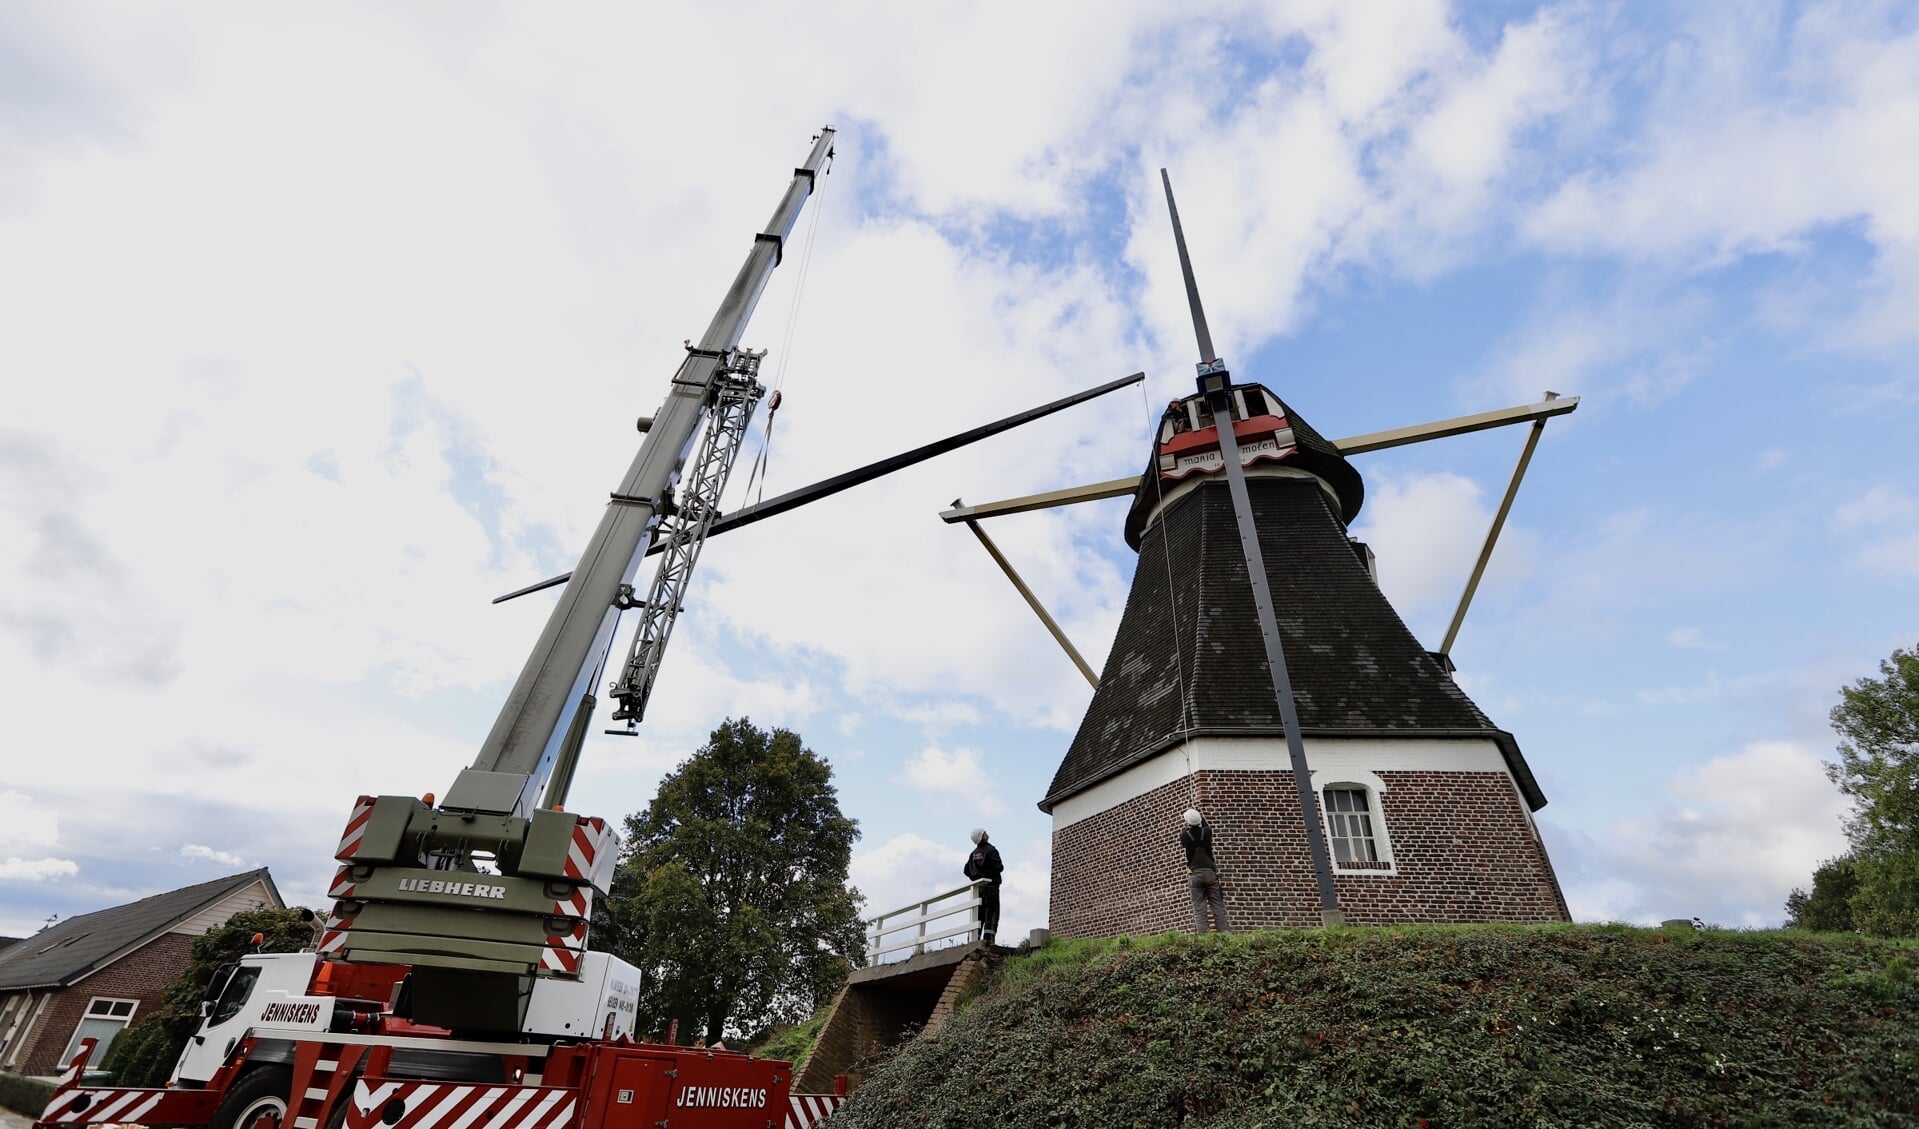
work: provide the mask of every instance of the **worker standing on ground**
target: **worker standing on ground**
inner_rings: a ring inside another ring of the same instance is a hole
[[[1184,814],[1185,825],[1179,836],[1189,870],[1190,891],[1197,932],[1204,933],[1211,929],[1224,932],[1230,930],[1223,890],[1213,849],[1213,833],[1211,827],[1197,810],[1189,809]]]
[[[964,867],[964,875],[975,883],[981,899],[980,916],[983,940],[988,946],[993,944],[1000,916],[1000,887],[1004,868],[1000,855],[984,829],[976,828],[971,831],[971,839],[975,846]]]

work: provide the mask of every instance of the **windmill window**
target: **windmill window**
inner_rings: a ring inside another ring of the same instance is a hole
[[[1336,866],[1344,869],[1381,870],[1391,868],[1390,856],[1384,849],[1370,790],[1360,786],[1342,785],[1326,787],[1323,793],[1327,828]]]

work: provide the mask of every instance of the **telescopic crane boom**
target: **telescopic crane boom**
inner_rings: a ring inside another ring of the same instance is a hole
[[[630,584],[700,428],[712,410],[747,323],[780,258],[783,246],[832,150],[834,130],[823,128],[806,163],[797,169],[776,210],[752,248],[702,338],[688,352],[628,472],[616,492],[472,767],[463,771],[447,795],[444,807],[520,816],[533,809],[536,793],[564,754],[575,754],[579,742],[566,740],[602,666],[622,604],[622,588]]]
[[[360,797],[336,853],[335,916],[320,946],[322,955],[411,966],[411,1013],[420,1022],[467,1030],[518,1031],[535,975],[573,976],[578,970],[594,896],[605,891],[618,855],[617,839],[604,821],[561,811],[621,611],[641,607],[648,616],[654,653],[664,645],[678,597],[761,389],[755,380],[758,356],[738,348],[743,331],[781,255],[786,240],[833,152],[834,129],[822,129],[697,344],[690,344],[665,398],[472,766],[461,771],[442,802],[398,796]],[[662,537],[680,544],[681,574],[658,577],[653,589],[668,606],[657,609],[634,597],[633,579],[651,541]],[[685,498],[675,499],[685,463],[705,425],[708,433]]]

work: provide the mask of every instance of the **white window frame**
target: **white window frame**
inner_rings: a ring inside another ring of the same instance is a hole
[[[1342,770],[1337,777],[1321,781],[1315,780],[1316,801],[1321,817],[1321,828],[1334,874],[1356,877],[1389,877],[1397,875],[1397,865],[1383,808],[1382,798],[1387,789],[1385,783],[1374,773],[1362,770]],[[1326,797],[1327,791],[1340,789],[1358,791],[1364,794],[1376,852],[1378,856],[1376,863],[1364,866],[1343,866],[1334,851],[1331,817]]]
[[[71,1062],[74,1055],[78,1053],[83,1026],[89,1019],[108,1020],[120,1020],[121,1026],[113,1038],[117,1039],[119,1034],[125,1032],[132,1024],[139,1007],[139,1000],[133,998],[92,996],[78,1021],[59,1062],[62,1067]],[[129,1005],[125,1015],[111,1015],[112,1005],[125,1004]],[[94,1012],[96,1005],[107,1004],[106,1013],[96,1015]],[[100,1062],[97,1058],[88,1065],[93,1068],[98,1068]]]
[[[0,1004],[0,1062],[8,1061],[6,1052],[13,1042],[13,1028],[19,1024],[24,1013],[32,1007],[33,995],[30,991],[9,994],[4,1004]]]
[[[19,1063],[23,1050],[28,1044],[35,1028],[56,993],[53,989],[40,992],[37,1000],[24,1003],[16,1014],[3,1061],[0,1061],[0,1067],[11,1068]]]

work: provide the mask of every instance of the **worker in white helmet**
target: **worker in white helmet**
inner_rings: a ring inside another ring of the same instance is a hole
[[[1213,831],[1197,809],[1188,809],[1183,816],[1185,825],[1179,835],[1189,870],[1189,886],[1197,932],[1203,933],[1209,930],[1229,931],[1230,927],[1217,863],[1213,851]]]
[[[1000,915],[1000,888],[1004,867],[999,853],[983,828],[974,828],[970,835],[974,847],[964,867],[964,875],[974,882],[981,900],[980,915],[983,942],[989,945],[993,945]]]

